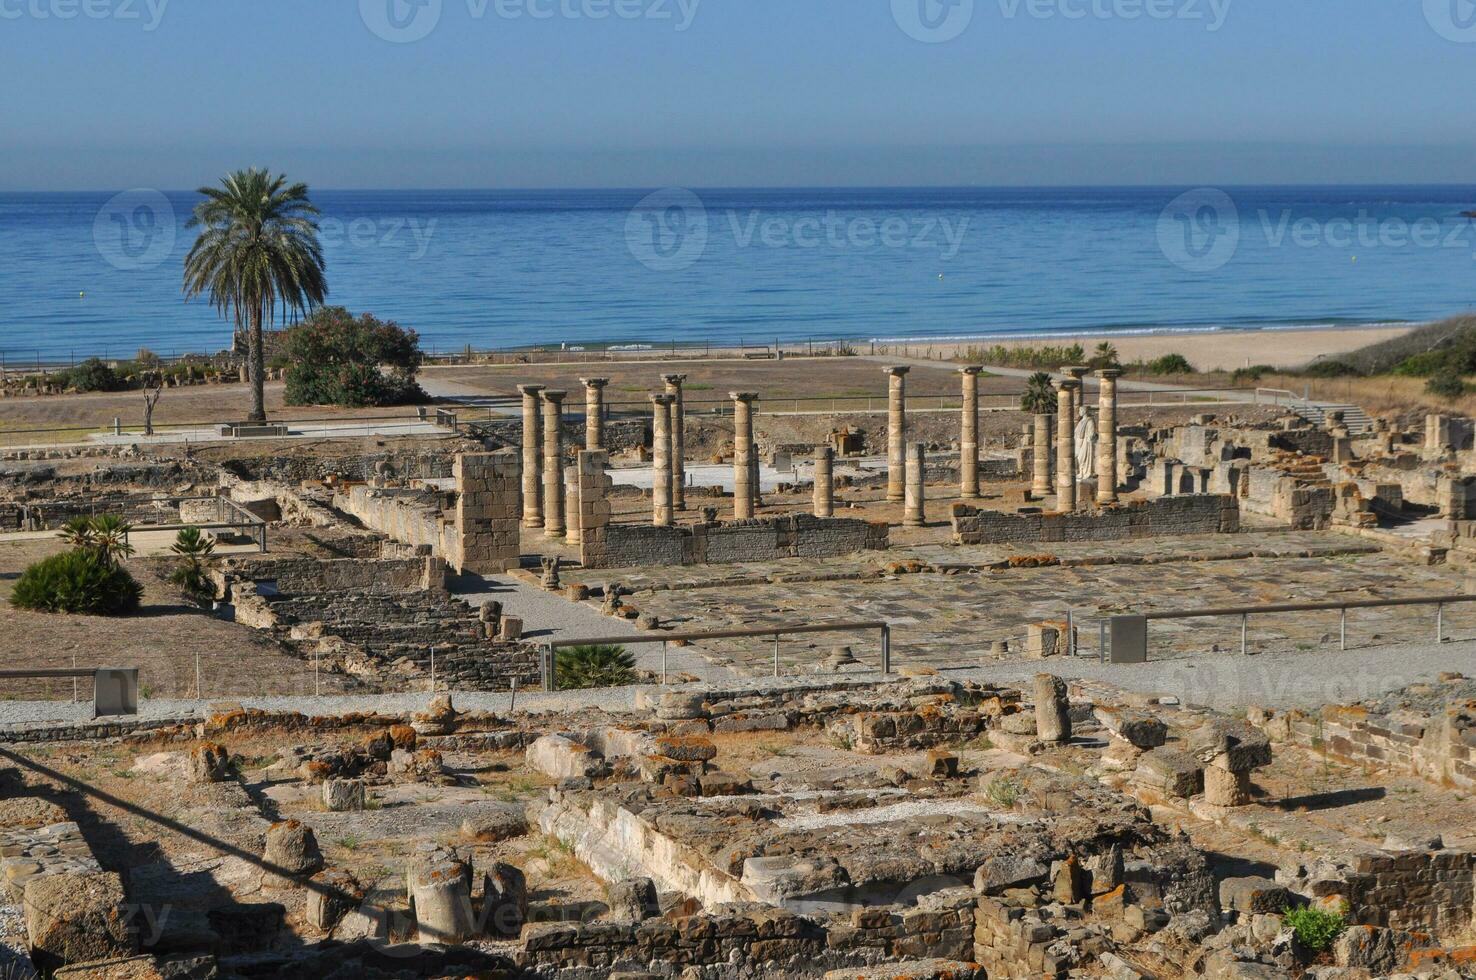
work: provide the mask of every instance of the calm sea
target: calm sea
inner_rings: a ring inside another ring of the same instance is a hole
[[[1476,227],[1463,213],[1476,208],[1476,186],[1074,189],[890,189],[506,192],[318,191],[332,302],[413,326],[429,348],[784,341],[1211,329],[1428,320],[1476,307]],[[123,358],[143,345],[161,354],[222,349],[231,335],[207,302],[182,299],[180,281],[193,193],[130,191],[119,194],[0,194],[0,350],[12,362],[100,354]]]

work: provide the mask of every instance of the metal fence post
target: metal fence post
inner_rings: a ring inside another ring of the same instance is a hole
[[[776,633],[774,637],[773,654],[773,675],[775,678],[779,677],[779,656],[780,634]]]
[[[1346,643],[1347,637],[1347,608],[1340,609],[1340,651],[1346,651],[1347,647]]]
[[[662,645],[661,672],[661,683],[663,686],[667,685],[668,661],[668,643],[663,640]]]
[[[552,692],[556,690],[555,661],[555,649],[551,644],[541,648],[540,663],[540,669],[542,677],[542,687],[545,692]]]
[[[1443,644],[1443,603],[1438,603],[1437,608],[1436,637],[1436,644]]]
[[[1248,625],[1249,613],[1242,613],[1242,619],[1241,642],[1241,651],[1242,655],[1248,654]]]
[[[891,665],[891,631],[889,626],[885,625],[881,627],[881,672],[884,676],[892,674]]]

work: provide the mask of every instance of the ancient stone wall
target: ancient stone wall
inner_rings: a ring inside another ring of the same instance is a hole
[[[457,456],[453,469],[457,489],[456,506],[456,534],[458,539],[454,555],[449,549],[442,554],[459,570],[485,574],[507,571],[518,567],[521,552],[520,535],[522,513],[521,462],[518,453],[509,450],[490,454],[465,454]]]
[[[1433,716],[1407,708],[1380,715],[1360,706],[1331,706],[1314,715],[1297,711],[1272,716],[1261,725],[1274,736],[1345,762],[1389,771],[1410,773],[1438,784],[1472,790],[1476,784],[1476,706],[1460,702]]]
[[[952,516],[955,542],[962,544],[1039,543],[1124,540],[1170,535],[1233,533],[1239,531],[1239,512],[1236,498],[1226,495],[1188,495],[1160,498],[1102,510],[1065,513],[1029,512],[1009,513],[982,509],[955,503]]]
[[[456,570],[492,574],[518,567],[520,551],[521,487],[521,463],[515,451],[486,454],[463,454],[456,457],[452,474],[458,489],[449,493],[416,489],[388,489],[357,485],[335,498],[335,506],[370,528],[411,547],[427,547]]]
[[[353,591],[369,594],[385,594],[444,589],[444,565],[428,558],[411,558],[362,560],[350,559],[326,561],[310,558],[225,559],[220,563],[217,574],[222,581],[239,578],[259,582],[273,582],[277,591],[287,594],[306,594]],[[428,562],[436,567],[428,580]]]
[[[887,525],[848,518],[816,518],[806,513],[761,519],[665,528],[630,524],[611,524],[583,532],[581,559],[585,568],[618,568],[656,564],[679,565],[721,564],[791,557],[832,557],[868,550],[885,550],[888,545]]]

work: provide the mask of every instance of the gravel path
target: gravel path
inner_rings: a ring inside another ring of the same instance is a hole
[[[502,602],[505,614],[523,618],[525,637],[535,642],[557,639],[599,638],[628,636],[634,639],[651,639],[660,635],[638,630],[631,623],[604,615],[597,610],[511,577],[464,575],[452,581],[453,594],[475,607],[490,599]],[[732,671],[713,665],[689,648],[669,647],[666,653],[668,672],[684,673],[714,681],[734,677]],[[639,669],[653,671],[661,670],[662,652],[660,643],[631,645]]]
[[[1232,710],[1254,704],[1274,708],[1311,708],[1378,698],[1415,683],[1435,681],[1441,672],[1467,672],[1476,666],[1476,640],[1441,644],[1411,644],[1337,652],[1319,652],[1241,657],[1238,653],[1136,665],[1101,664],[1090,659],[1017,662],[988,667],[944,672],[947,677],[1017,685],[1043,670],[1071,679],[1098,680],[1137,692]],[[407,713],[425,709],[430,693],[247,698],[239,700],[248,707],[323,715],[356,712]],[[633,710],[637,687],[549,694],[528,691],[517,696],[518,710],[575,710],[586,707],[618,712]],[[80,722],[89,719],[90,705],[66,702],[4,701],[0,703],[0,725],[46,722]],[[145,719],[203,718],[209,702],[185,700],[148,700],[141,704],[140,716]],[[454,702],[460,710],[506,713],[511,696],[504,693],[454,693]],[[826,685],[834,674],[775,680],[755,678],[742,682],[746,685],[790,688]],[[872,675],[845,675],[861,679]]]

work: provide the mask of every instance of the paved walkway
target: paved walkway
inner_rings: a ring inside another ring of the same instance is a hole
[[[1476,641],[1394,645],[1350,651],[1242,657],[1237,654],[1209,655],[1191,661],[1134,665],[1101,664],[1092,659],[1034,661],[942,672],[944,677],[1001,684],[1021,685],[1043,670],[1066,678],[1102,681],[1132,691],[1235,712],[1250,705],[1313,710],[1325,704],[1343,704],[1378,698],[1417,683],[1436,682],[1443,671],[1472,672],[1476,665]],[[359,712],[401,713],[425,710],[431,693],[407,694],[248,698],[238,699],[248,707],[321,716]],[[634,710],[637,687],[590,691],[517,694],[516,709],[531,711],[574,711],[589,707],[618,713]],[[66,702],[0,701],[0,725],[83,722],[90,718],[90,705]],[[148,700],[141,702],[141,719],[199,719],[207,714],[209,702],[189,700]],[[513,701],[510,694],[452,692],[459,710],[507,713]],[[834,674],[798,678],[744,680],[742,686],[762,689],[824,685]],[[857,679],[878,679],[875,674],[856,673]]]
[[[644,640],[659,639],[659,634],[641,631],[627,621],[606,616],[591,606],[577,603],[509,576],[488,576],[465,575],[452,580],[452,594],[477,608],[487,600],[501,601],[505,614],[523,619],[525,638],[535,642],[570,639],[620,637]],[[691,648],[667,647],[666,667],[670,675],[686,674],[714,681],[733,677],[733,672],[715,668]],[[663,646],[657,642],[630,645],[638,669],[659,673],[662,668]]]

